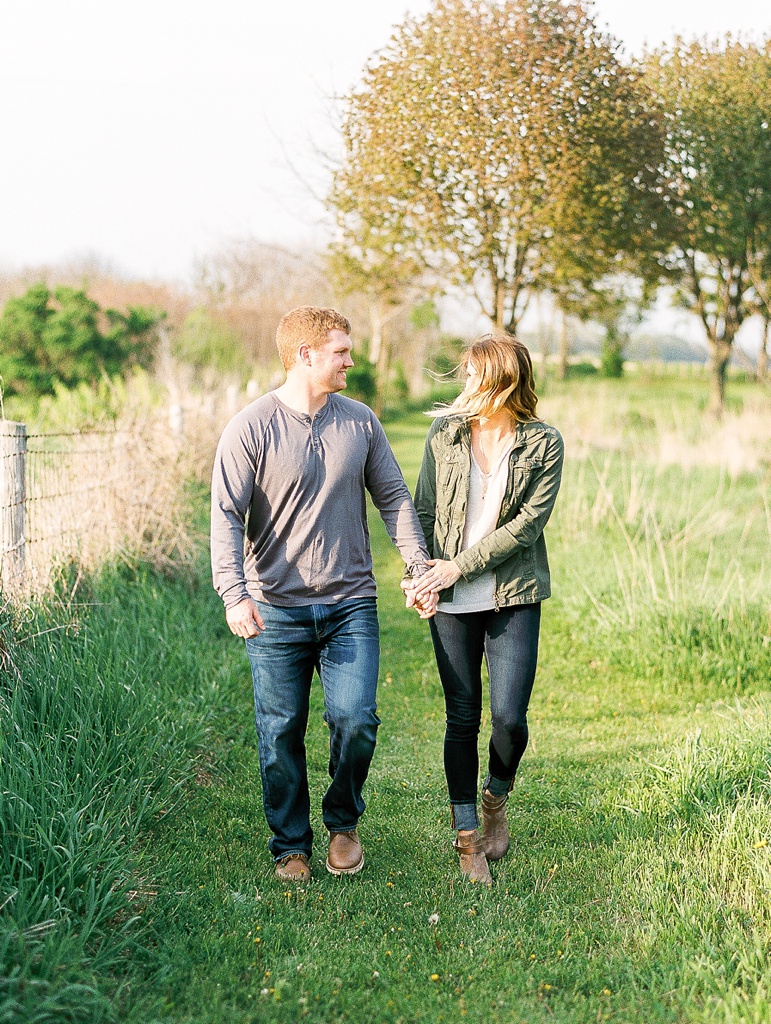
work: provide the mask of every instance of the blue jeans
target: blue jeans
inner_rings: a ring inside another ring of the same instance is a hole
[[[489,679],[492,729],[485,786],[495,795],[508,793],[528,741],[527,711],[536,672],[539,638],[541,605],[537,603],[503,608],[499,610],[459,614],[438,612],[429,623],[446,704],[446,729],[444,745],[444,764],[453,816],[453,828],[474,830],[478,824],[476,806],[479,769],[478,741],[482,710],[482,659],[486,660]]]
[[[311,682],[315,668],[319,673],[324,693],[324,719],[329,728],[329,774],[332,781],[322,800],[322,818],[329,832],[353,831],[366,807],[361,794],[374,751],[379,720],[376,711],[376,689],[379,666],[379,632],[375,598],[362,598],[331,604],[285,607],[258,602],[266,628],[259,636],[245,640],[253,678],[256,725],[265,815],[273,835],[269,847],[276,860],[290,853],[311,854],[313,835],[309,819],[310,809],[305,744]]]

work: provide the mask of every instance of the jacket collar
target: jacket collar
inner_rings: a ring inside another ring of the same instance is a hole
[[[448,418],[447,427],[448,443],[453,444],[460,444],[470,447],[470,424],[467,419],[453,418]],[[518,424],[514,441],[511,451],[515,451],[527,445],[532,439],[534,434],[540,431],[541,420],[533,420]]]

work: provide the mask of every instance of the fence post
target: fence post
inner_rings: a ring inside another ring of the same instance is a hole
[[[226,395],[226,404],[228,418],[233,416],[240,410],[239,393],[239,389],[237,384],[231,384],[227,386]]]
[[[0,424],[0,583],[9,590],[22,583],[25,569],[25,494],[27,435],[26,424],[2,420]]]
[[[169,426],[172,434],[176,437],[181,438],[184,434],[184,409],[181,403],[175,403],[170,405],[168,410]]]

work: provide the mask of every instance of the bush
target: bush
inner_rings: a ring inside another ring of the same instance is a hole
[[[81,290],[61,286],[52,293],[45,284],[38,284],[19,297],[8,300],[0,318],[0,356],[4,370],[4,386],[10,393],[34,397],[54,393],[57,384],[69,387],[97,381],[101,376],[118,374],[131,365],[148,366],[153,354],[152,330],[163,316],[160,312],[142,308],[129,308],[125,314],[113,309],[103,310]]]
[[[375,365],[362,356],[357,356],[355,364],[347,373],[347,385],[345,391],[347,396],[371,406],[375,399],[377,392],[377,381]]]
[[[624,363],[623,348],[624,340],[620,335],[617,329],[609,327],[602,341],[600,359],[600,375],[605,378],[616,379],[623,377]]]
[[[212,385],[221,374],[231,374],[243,379],[248,370],[244,347],[236,333],[207,310],[199,307],[193,310],[186,318],[180,331],[175,335],[172,345],[172,355],[180,361],[188,364],[205,377],[210,376]]]

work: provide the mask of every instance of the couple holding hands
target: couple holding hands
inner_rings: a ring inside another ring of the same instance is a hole
[[[211,546],[214,586],[224,602],[229,629],[244,639],[251,666],[264,808],[272,836],[269,844],[279,879],[302,882],[309,879],[312,838],[305,746],[311,679],[317,669],[324,692],[324,717],[329,729],[329,786],[322,800],[322,818],[330,837],[326,868],[334,874],[356,874],[364,865],[364,855],[356,827],[365,808],[362,793],[376,743],[379,634],[365,500],[368,491],[405,563],[405,602],[428,621],[446,704],[444,762],[461,873],[472,881],[491,884],[489,862],[502,858],[510,846],[505,804],[528,740],[527,711],[537,663],[541,601],[550,596],[549,569],[543,533],[559,489],[564,448],[558,431],[537,418],[531,359],[525,346],[506,335],[487,335],[473,342],[462,359],[466,387],[451,405],[433,413],[413,502],[379,421],[367,406],[340,395],[352,364],[349,322],[335,310],[306,306],[285,314],[275,336],[287,380],[232,418],[222,435],[215,460],[212,491]],[[478,816],[479,755],[483,658],[488,669],[492,733]]]

